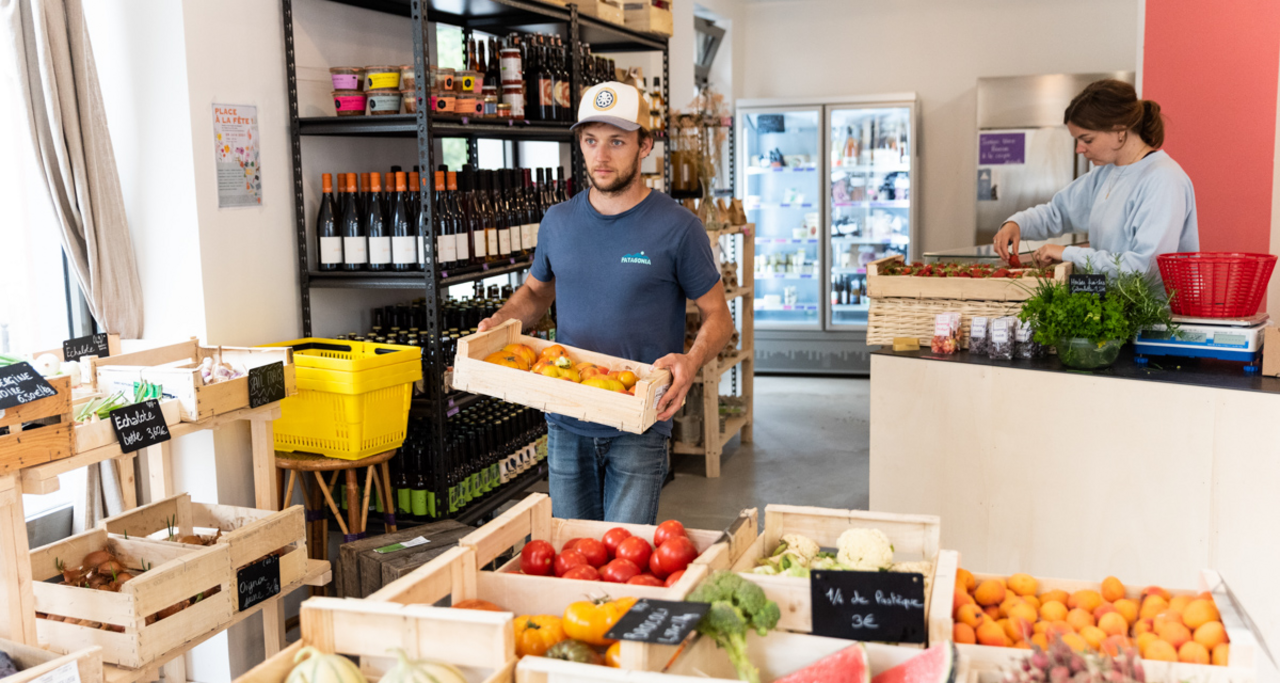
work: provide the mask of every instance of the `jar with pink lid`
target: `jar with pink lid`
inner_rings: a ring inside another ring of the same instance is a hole
[[[365,114],[367,99],[366,93],[356,90],[334,90],[332,94],[337,116],[356,116]]]
[[[334,91],[360,90],[362,85],[363,75],[363,68],[359,67],[334,67],[329,69],[331,75],[331,79]]]

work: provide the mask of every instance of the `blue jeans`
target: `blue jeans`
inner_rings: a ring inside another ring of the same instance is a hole
[[[554,517],[565,519],[578,519],[651,525],[656,523],[659,499],[667,469],[667,437],[654,431],[644,434],[630,434],[609,438],[584,437],[553,424],[548,424],[549,489],[552,500]]]

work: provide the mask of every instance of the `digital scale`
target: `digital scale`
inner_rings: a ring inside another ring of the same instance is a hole
[[[1171,356],[1215,359],[1253,363],[1260,359],[1264,335],[1263,331],[1267,326],[1269,315],[1262,313],[1252,317],[1229,319],[1199,318],[1174,316],[1173,320],[1178,326],[1178,335],[1173,335],[1162,326],[1141,330],[1134,342],[1135,354],[1153,356]]]

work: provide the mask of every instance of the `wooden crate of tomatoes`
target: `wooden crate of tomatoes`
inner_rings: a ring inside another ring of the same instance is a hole
[[[867,264],[867,290],[869,298],[867,344],[891,345],[896,337],[916,338],[922,345],[929,343],[933,335],[935,316],[942,313],[959,313],[961,317],[960,346],[967,348],[972,318],[976,316],[995,317],[1017,315],[1023,303],[1033,295],[1039,281],[1046,279],[1065,282],[1072,271],[1072,263],[1062,263],[1046,268],[1024,268],[975,263],[906,263],[903,255],[895,255]]]
[[[181,544],[112,537],[105,529],[94,529],[33,550],[30,556],[39,640],[55,651],[67,653],[91,646],[101,646],[103,661],[131,668],[143,667],[191,640],[225,625],[232,618],[232,575],[227,544],[196,548]]]

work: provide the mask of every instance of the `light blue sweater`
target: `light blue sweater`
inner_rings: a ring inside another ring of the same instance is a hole
[[[1118,167],[1110,164],[1094,168],[1055,194],[1050,202],[1018,212],[1008,219],[1020,226],[1022,239],[1041,240],[1067,233],[1087,230],[1090,248],[1066,246],[1062,258],[1080,267],[1090,264],[1095,272],[1116,272],[1115,257],[1120,256],[1121,269],[1151,274],[1159,281],[1156,256],[1167,253],[1199,251],[1199,244],[1194,189],[1189,178],[1180,166],[1163,151],[1157,151],[1130,165]]]

